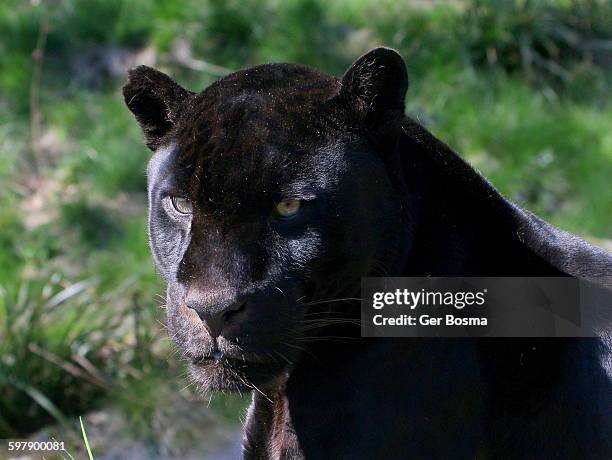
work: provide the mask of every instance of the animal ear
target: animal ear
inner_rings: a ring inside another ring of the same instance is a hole
[[[404,113],[404,100],[408,85],[408,77],[405,64],[398,52],[389,48],[381,47],[370,51],[355,61],[341,79],[340,98],[351,107],[359,118],[367,123],[376,123]]]
[[[181,104],[195,93],[185,89],[165,74],[147,66],[142,65],[128,71],[128,81],[123,88],[123,94],[126,105],[135,116],[143,131],[147,147],[152,150],[158,148],[163,138],[175,124]]]

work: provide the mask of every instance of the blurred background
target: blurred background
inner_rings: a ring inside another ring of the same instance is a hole
[[[120,92],[128,68],[141,63],[162,69],[188,88],[198,91],[232,70],[272,61],[305,63],[339,75],[360,55],[378,44],[397,48],[407,61],[411,81],[406,111],[454,148],[491,180],[502,193],[557,225],[608,248],[612,247],[612,106],[609,99],[612,63],[612,2],[605,0],[412,1],[382,0],[244,0],[3,0],[0,8],[0,438],[65,439],[74,458],[83,458],[83,444],[76,417],[81,414],[96,458],[237,458],[240,427],[248,396],[198,395],[186,379],[183,365],[164,333],[163,286],[153,267],[146,240],[145,165],[149,157],[138,126],[124,106]]]

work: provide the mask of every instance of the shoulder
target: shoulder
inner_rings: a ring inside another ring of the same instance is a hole
[[[606,250],[588,242],[574,234],[560,229],[552,225],[530,212],[510,202],[517,224],[518,237],[523,243],[538,255],[566,274],[580,278],[601,285],[612,286],[612,253]]]

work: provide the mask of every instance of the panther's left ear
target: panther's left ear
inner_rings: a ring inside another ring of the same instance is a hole
[[[404,101],[408,85],[408,77],[405,63],[397,51],[389,48],[381,47],[367,53],[355,61],[342,77],[339,95],[342,100],[351,107],[354,112],[362,121],[374,123],[381,122],[395,116],[403,115],[404,109]]]
[[[158,149],[164,137],[172,128],[178,116],[182,103],[194,93],[185,89],[165,74],[147,66],[141,65],[129,71],[128,81],[123,88],[123,94],[126,105],[135,116],[143,131],[146,145],[152,150]]]

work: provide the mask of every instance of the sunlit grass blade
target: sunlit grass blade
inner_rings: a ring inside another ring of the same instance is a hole
[[[90,460],[94,460],[94,458],[91,450],[86,432],[84,426],[83,421],[81,416],[79,416],[79,419],[82,435],[88,455],[88,456]]]

